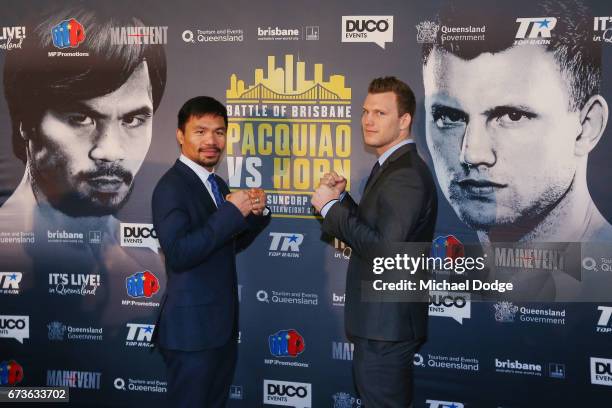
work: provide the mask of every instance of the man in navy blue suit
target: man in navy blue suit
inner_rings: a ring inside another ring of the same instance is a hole
[[[231,194],[225,182],[213,172],[226,144],[227,110],[221,103],[210,97],[201,96],[191,99],[184,104],[178,115],[177,139],[181,149],[181,155],[172,168],[163,175],[153,193],[153,221],[164,256],[168,278],[165,300],[156,329],[156,342],[160,349],[167,367],[169,401],[173,407],[225,407],[237,359],[238,310],[237,282],[235,263],[235,253],[248,245],[270,221],[270,211],[265,206],[266,198],[263,190],[238,191]]]

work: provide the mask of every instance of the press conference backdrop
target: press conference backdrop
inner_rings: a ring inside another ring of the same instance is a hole
[[[0,226],[0,382],[1,386],[67,386],[74,406],[163,406],[167,385],[162,358],[151,347],[151,337],[167,282],[151,219],[150,200],[155,183],[179,155],[175,138],[176,114],[183,102],[196,95],[211,95],[227,104],[230,113],[226,153],[217,170],[233,189],[264,187],[274,216],[269,226],[238,259],[240,313],[239,362],[230,393],[229,407],[283,406],[348,408],[362,406],[351,379],[352,344],[345,337],[343,325],[345,275],[352,249],[344,243],[322,235],[309,201],[321,175],[333,169],[346,177],[351,194],[358,199],[376,155],[363,145],[360,125],[361,107],[371,78],[392,74],[412,85],[418,102],[412,132],[421,155],[434,171],[431,152],[426,139],[426,122],[439,120],[467,124],[461,115],[427,118],[425,108],[422,48],[459,40],[464,50],[475,49],[496,35],[496,27],[509,26],[507,45],[546,44],[564,24],[564,16],[578,11],[574,5],[543,15],[524,5],[486,15],[485,2],[393,1],[239,1],[210,2],[156,1],[79,3],[82,8],[140,18],[145,28],[111,27],[106,34],[118,45],[150,43],[164,46],[167,64],[167,81],[161,102],[153,117],[152,141],[126,204],[103,226],[88,216],[66,225],[48,220],[25,205],[4,220],[25,219],[21,225],[6,221]],[[415,407],[567,407],[608,406],[612,400],[612,304],[604,298],[589,302],[473,302],[468,294],[431,293],[429,340],[415,357]],[[4,1],[0,18],[0,63],[21,50],[38,25],[38,13],[57,8],[58,2]],[[588,157],[588,192],[605,218],[612,221],[612,198],[610,190],[612,130],[607,129]],[[22,179],[25,164],[17,157],[9,108],[3,97],[0,102],[0,203],[10,198]],[[539,67],[519,58],[513,76],[523,78],[521,70],[532,70],[529,79],[505,84],[502,76],[486,91],[476,85],[496,69],[486,64],[461,73],[462,95],[477,101],[489,91],[505,93],[522,88],[526,94],[537,85]],[[589,2],[589,41],[602,48],[601,96],[612,99],[609,70],[612,47],[612,5],[604,0]],[[50,33],[49,67],[60,58],[78,59],[92,28],[72,16],[69,2],[56,28],[69,34]],[[436,243],[453,247],[480,243],[474,229],[458,217],[440,187]],[[497,159],[511,160],[506,181],[519,184],[538,177],[538,172],[529,173],[530,140],[544,136],[545,128],[512,142],[525,143],[522,154],[510,158],[500,152]],[[612,267],[612,246],[603,239],[601,255],[581,262],[587,270],[609,275]],[[558,163],[555,142],[537,155]],[[439,67],[440,77],[453,78],[452,64]],[[69,157],[75,147],[60,144],[55,153]],[[553,103],[548,92],[543,92],[537,100]],[[36,85],[40,69],[23,88]],[[534,119],[523,111],[521,121]],[[435,173],[438,182],[449,175]],[[452,16],[445,24],[438,15]]]

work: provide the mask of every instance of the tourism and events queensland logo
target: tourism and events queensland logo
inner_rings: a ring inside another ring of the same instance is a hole
[[[284,55],[283,66],[278,66],[276,56],[269,55],[266,68],[255,68],[254,72],[246,70],[230,74],[229,87],[226,92],[229,121],[227,136],[227,161],[230,188],[264,188],[268,194],[267,204],[271,209],[274,217],[299,218],[315,218],[310,198],[324,173],[335,171],[348,179],[347,190],[351,188],[351,88],[346,86],[344,74],[332,74],[326,77],[323,63],[310,64],[291,55]],[[246,81],[240,77],[252,77]]]

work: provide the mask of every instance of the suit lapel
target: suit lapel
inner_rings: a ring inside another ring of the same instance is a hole
[[[203,182],[193,170],[178,159],[175,164],[175,169],[185,176],[185,179],[199,199],[211,213],[216,211],[217,208],[211,196]]]
[[[365,197],[368,193],[372,189],[376,182],[380,180],[385,171],[393,161],[397,160],[397,159],[405,154],[408,154],[410,150],[414,149],[414,143],[410,143],[401,147],[388,157],[383,164],[380,169],[369,183],[364,191],[363,196]]]

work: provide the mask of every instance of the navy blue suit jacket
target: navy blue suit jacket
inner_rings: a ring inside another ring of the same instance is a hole
[[[195,351],[222,346],[237,335],[238,311],[237,283],[235,263],[235,253],[248,245],[269,222],[270,216],[253,216],[243,217],[238,208],[228,201],[216,208],[211,196],[197,174],[178,159],[173,167],[164,174],[154,190],[152,204],[154,226],[164,255],[168,279],[165,298],[156,327],[155,343],[163,348],[172,350]],[[217,177],[223,197],[230,192],[224,181]]]

